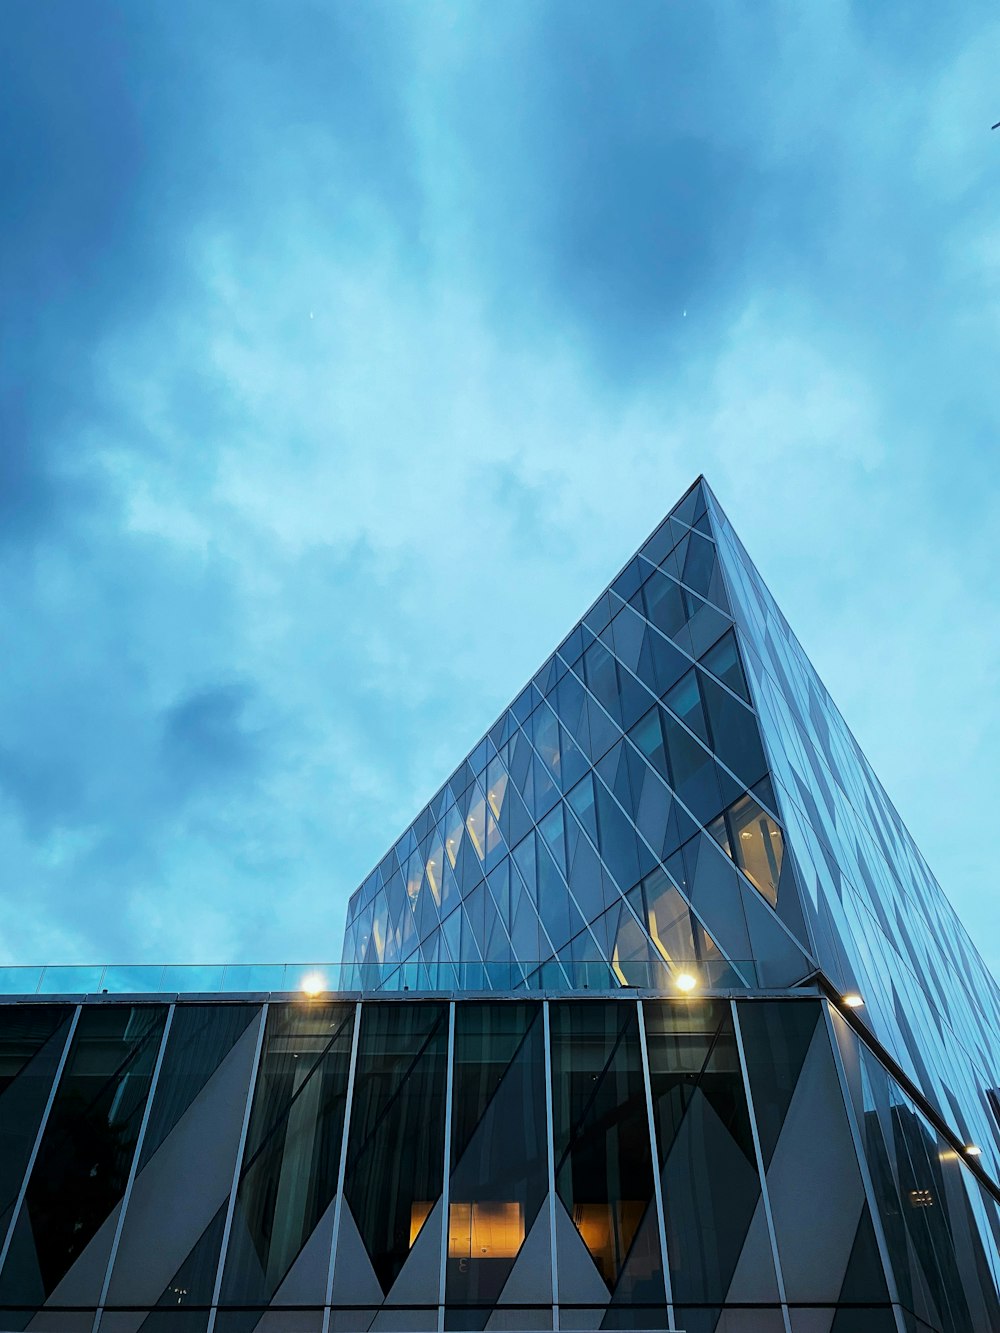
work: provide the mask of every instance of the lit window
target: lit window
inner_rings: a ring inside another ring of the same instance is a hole
[[[427,879],[431,892],[436,904],[440,907],[441,899],[441,881],[443,866],[443,842],[439,836],[435,836],[431,843],[429,856],[425,866]]]
[[[727,812],[737,862],[747,877],[772,906],[776,905],[783,852],[783,842],[780,828],[771,818],[748,794],[735,803]]]
[[[445,851],[452,867],[455,867],[464,831],[464,825],[457,808],[452,807],[447,816],[445,823]]]
[[[487,771],[487,797],[492,813],[499,820],[508,784],[508,776],[498,760],[492,760],[488,766]]]
[[[454,1202],[450,1204],[449,1223],[448,1257],[455,1259],[514,1259],[519,1252],[524,1239],[524,1214],[521,1202],[486,1201],[482,1202]]]
[[[465,823],[474,848],[480,861],[484,860],[485,856],[486,826],[486,804],[484,798],[477,794],[474,798]]]
[[[433,1201],[413,1201],[411,1211],[409,1244],[412,1248],[433,1206]]]

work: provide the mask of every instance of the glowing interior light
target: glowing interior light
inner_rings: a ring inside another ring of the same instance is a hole
[[[325,989],[325,979],[320,973],[312,972],[305,975],[301,982],[301,989],[304,994],[311,997],[318,995]]]
[[[696,987],[697,983],[696,978],[688,973],[680,973],[675,977],[674,982],[675,986],[680,990],[684,992],[690,992]]]
[[[973,1157],[977,1157],[981,1156],[982,1150],[977,1144],[967,1144],[964,1150],[966,1156]]]
[[[843,995],[842,1001],[845,1007],[854,1009],[863,1007],[864,1003],[863,999],[860,994],[854,992]]]

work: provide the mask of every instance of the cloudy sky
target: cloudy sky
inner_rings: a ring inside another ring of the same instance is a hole
[[[1000,967],[996,800],[1000,743],[1000,233],[998,229],[1000,21],[989,4],[693,3],[213,1],[16,0],[5,7],[0,96],[0,960],[13,961],[336,959],[348,894],[692,479],[704,471],[987,960]]]

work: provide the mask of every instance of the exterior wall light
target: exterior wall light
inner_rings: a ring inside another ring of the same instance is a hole
[[[697,984],[696,978],[688,973],[680,973],[675,977],[674,982],[675,986],[682,992],[690,992],[696,988]]]
[[[863,1007],[864,1001],[860,994],[853,991],[842,996],[842,1002],[845,1007],[855,1009]]]
[[[313,972],[305,975],[300,983],[300,987],[303,993],[309,997],[315,997],[324,991],[325,987],[325,979],[321,974]]]
[[[982,1149],[977,1145],[971,1143],[965,1146],[964,1151],[965,1155],[969,1157],[978,1157],[982,1155]]]

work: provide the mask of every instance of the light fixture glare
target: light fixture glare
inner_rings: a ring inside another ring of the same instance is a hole
[[[690,992],[696,988],[697,984],[696,978],[689,973],[684,972],[677,975],[674,980],[675,986],[681,991],[686,993]]]
[[[314,997],[320,994],[326,988],[325,979],[319,972],[310,972],[303,977],[300,986],[303,993],[310,997]]]
[[[861,995],[855,992],[845,994],[842,998],[842,1002],[845,1007],[855,1009],[863,1007],[864,1001]]]

